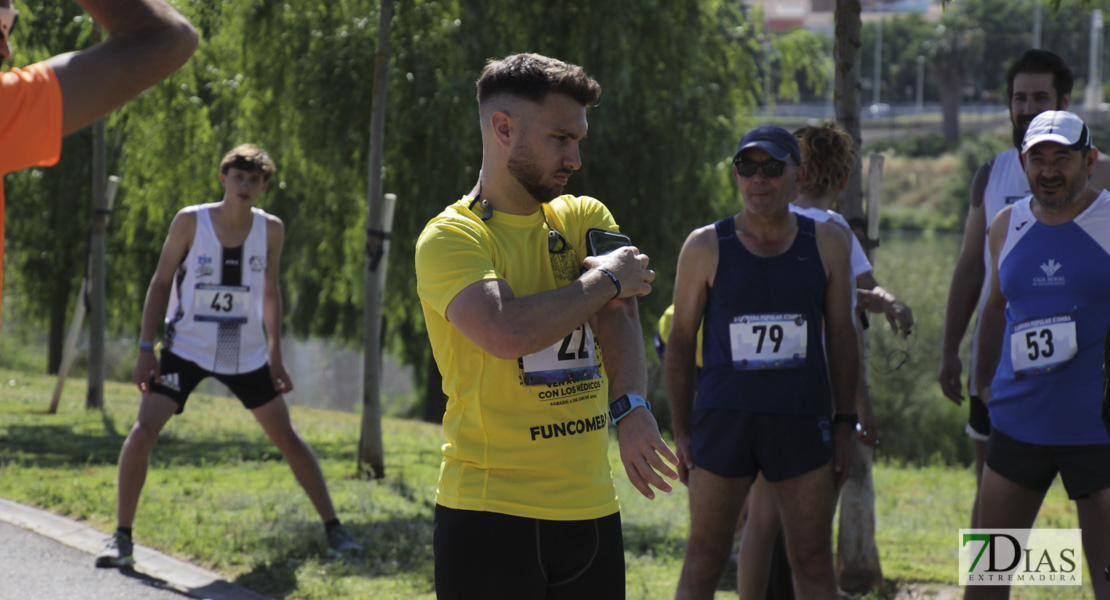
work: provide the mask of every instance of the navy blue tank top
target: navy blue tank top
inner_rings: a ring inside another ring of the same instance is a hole
[[[747,250],[736,235],[734,220],[730,217],[714,223],[718,239],[719,258],[713,285],[709,292],[704,317],[703,366],[699,378],[695,409],[722,408],[781,414],[830,415],[832,406],[822,336],[827,279],[818,248],[814,220],[797,214],[798,232],[790,249],[775,257],[760,257]]]

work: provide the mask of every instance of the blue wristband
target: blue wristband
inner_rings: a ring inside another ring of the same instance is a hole
[[[616,275],[611,271],[603,267],[597,267],[598,270],[608,276],[612,281],[616,288],[616,294],[614,295],[614,299],[619,297],[622,291],[622,287],[620,281]]]
[[[154,342],[138,342],[138,348],[140,352],[153,352],[155,346]]]

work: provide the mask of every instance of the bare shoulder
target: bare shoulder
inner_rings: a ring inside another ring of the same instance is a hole
[[[690,251],[698,253],[708,251],[716,252],[717,242],[717,236],[716,229],[714,224],[710,224],[695,229],[688,235],[683,247],[684,252]]]
[[[197,214],[195,206],[189,206],[178,211],[171,222],[169,236],[174,237],[184,237],[191,240],[195,234],[197,223]]]
[[[1097,157],[1094,169],[1088,186],[1097,190],[1110,189],[1110,155],[1099,153]]]
[[[850,240],[849,236],[852,234],[848,228],[831,220],[815,223],[815,229],[818,245],[831,244],[836,247],[842,247],[845,251],[850,249]]]
[[[263,211],[263,215],[266,221],[267,231],[270,234],[282,234],[284,231],[284,223],[280,218],[272,214]]]

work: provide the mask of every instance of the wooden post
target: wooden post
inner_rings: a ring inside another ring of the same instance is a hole
[[[88,291],[90,308],[89,361],[88,371],[86,409],[103,409],[103,390],[106,372],[105,363],[106,294],[105,261],[108,210],[106,198],[106,171],[105,118],[93,124],[93,147],[92,173],[93,181],[93,206],[90,229],[88,281]]]
[[[854,594],[880,588],[882,584],[882,574],[880,560],[875,538],[875,493],[872,475],[873,448],[856,442],[855,459],[851,465],[849,478],[841,490],[837,551],[838,580],[841,589]],[[882,154],[871,154],[869,162],[869,171],[866,212],[866,247],[872,262],[874,254],[874,243],[878,238],[879,209],[881,202],[881,190],[883,159]],[[864,371],[863,381],[869,386],[870,356],[867,330],[863,334],[861,365]]]
[[[48,414],[56,414],[64,384],[75,357],[76,346],[86,313],[85,297],[88,286],[87,274],[81,285],[70,326],[68,330],[59,367],[57,381],[53,392]],[[105,194],[107,210],[111,211],[118,188],[119,178],[114,175],[108,178],[108,186]],[[107,217],[105,217],[105,226],[107,226]]]
[[[391,46],[391,23],[394,11],[392,0],[381,0],[379,34],[371,109],[366,260],[364,291],[364,336],[363,409],[357,468],[358,475],[379,478],[384,478],[384,452],[381,429],[381,325],[382,303],[387,263],[386,259],[389,243],[389,233],[396,196],[386,195],[383,202],[383,164],[386,97]]]

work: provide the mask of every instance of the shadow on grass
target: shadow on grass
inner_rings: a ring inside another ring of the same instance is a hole
[[[353,537],[366,548],[363,553],[339,558],[329,558],[321,527],[315,524],[299,526],[292,531],[265,536],[259,545],[277,550],[258,562],[251,570],[236,579],[234,583],[279,600],[298,592],[299,583],[298,571],[309,569],[335,581],[350,577],[368,579],[402,577],[411,582],[414,589],[430,592],[434,581],[434,560],[432,548],[432,517],[430,513],[424,516],[363,523],[350,521],[343,523]]]

